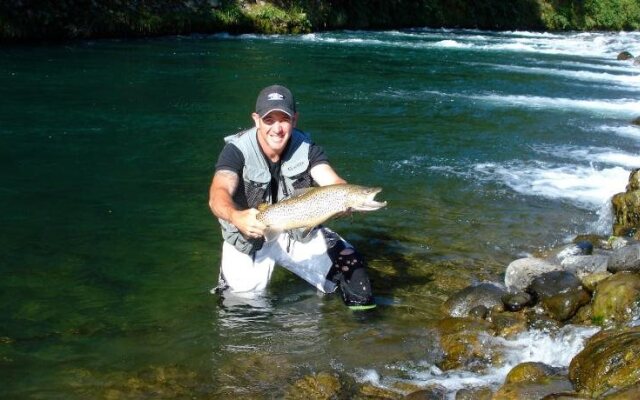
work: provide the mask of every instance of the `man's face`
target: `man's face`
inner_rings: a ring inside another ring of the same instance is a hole
[[[256,125],[259,142],[268,156],[275,154],[279,155],[283,152],[295,126],[297,118],[297,114],[291,117],[285,113],[278,111],[273,111],[262,118],[257,114],[253,112],[252,116]]]

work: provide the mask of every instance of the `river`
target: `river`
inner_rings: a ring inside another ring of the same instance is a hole
[[[441,315],[439,307],[448,295],[474,282],[502,281],[504,270],[511,260],[559,246],[584,233],[610,234],[611,222],[610,197],[625,189],[630,169],[640,167],[640,128],[629,123],[640,115],[640,67],[615,59],[622,50],[640,56],[640,33],[546,33],[416,29],[378,32],[348,31],[291,36],[223,35],[70,42],[56,45],[6,46],[0,49],[0,240],[0,368],[3,376],[0,397],[13,399],[160,398],[279,398],[297,378],[316,372],[335,372],[359,381],[390,388],[399,382],[420,385],[435,382],[454,392],[463,386],[500,385],[510,366],[531,359],[565,367],[593,329],[570,329],[560,332],[531,332],[511,342],[514,358],[501,367],[478,371],[439,371],[434,364],[434,339],[424,326]],[[227,306],[209,292],[216,283],[220,253],[220,230],[207,205],[208,189],[223,137],[251,125],[250,115],[259,89],[274,82],[290,86],[299,102],[299,126],[325,148],[335,169],[350,182],[384,187],[378,198],[389,202],[384,210],[328,223],[366,254],[379,307],[371,313],[353,313],[335,296],[323,296],[288,272],[278,269],[262,306]]]

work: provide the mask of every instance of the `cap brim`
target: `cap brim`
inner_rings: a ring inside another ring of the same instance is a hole
[[[269,114],[275,111],[279,111],[284,113],[288,115],[289,117],[293,117],[294,113],[291,112],[291,110],[287,110],[282,108],[274,108],[266,111],[261,114],[260,115],[261,118],[263,118],[267,116]]]

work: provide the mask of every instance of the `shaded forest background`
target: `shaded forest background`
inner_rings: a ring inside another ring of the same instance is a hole
[[[239,33],[297,33],[341,29],[393,29],[413,27],[452,28],[474,28],[490,30],[531,30],[535,31],[590,30],[640,30],[640,0],[391,0],[168,0],[59,0],[55,1],[29,0],[3,0],[0,4],[0,40],[7,41],[36,40],[59,40],[79,38],[128,37],[220,32]]]

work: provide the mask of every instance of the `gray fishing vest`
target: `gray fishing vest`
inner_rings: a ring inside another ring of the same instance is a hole
[[[281,158],[280,176],[273,177],[279,181],[277,199],[272,199],[271,182],[271,175],[268,164],[257,140],[257,130],[255,127],[224,138],[225,142],[233,144],[240,150],[244,157],[244,165],[241,182],[233,195],[233,201],[242,209],[255,208],[262,203],[272,204],[290,196],[297,189],[311,187],[312,179],[309,172],[309,156],[310,140],[307,134],[297,129],[293,130],[289,145]],[[235,226],[219,218],[223,239],[245,254],[253,254],[262,247],[265,239],[246,239]]]

